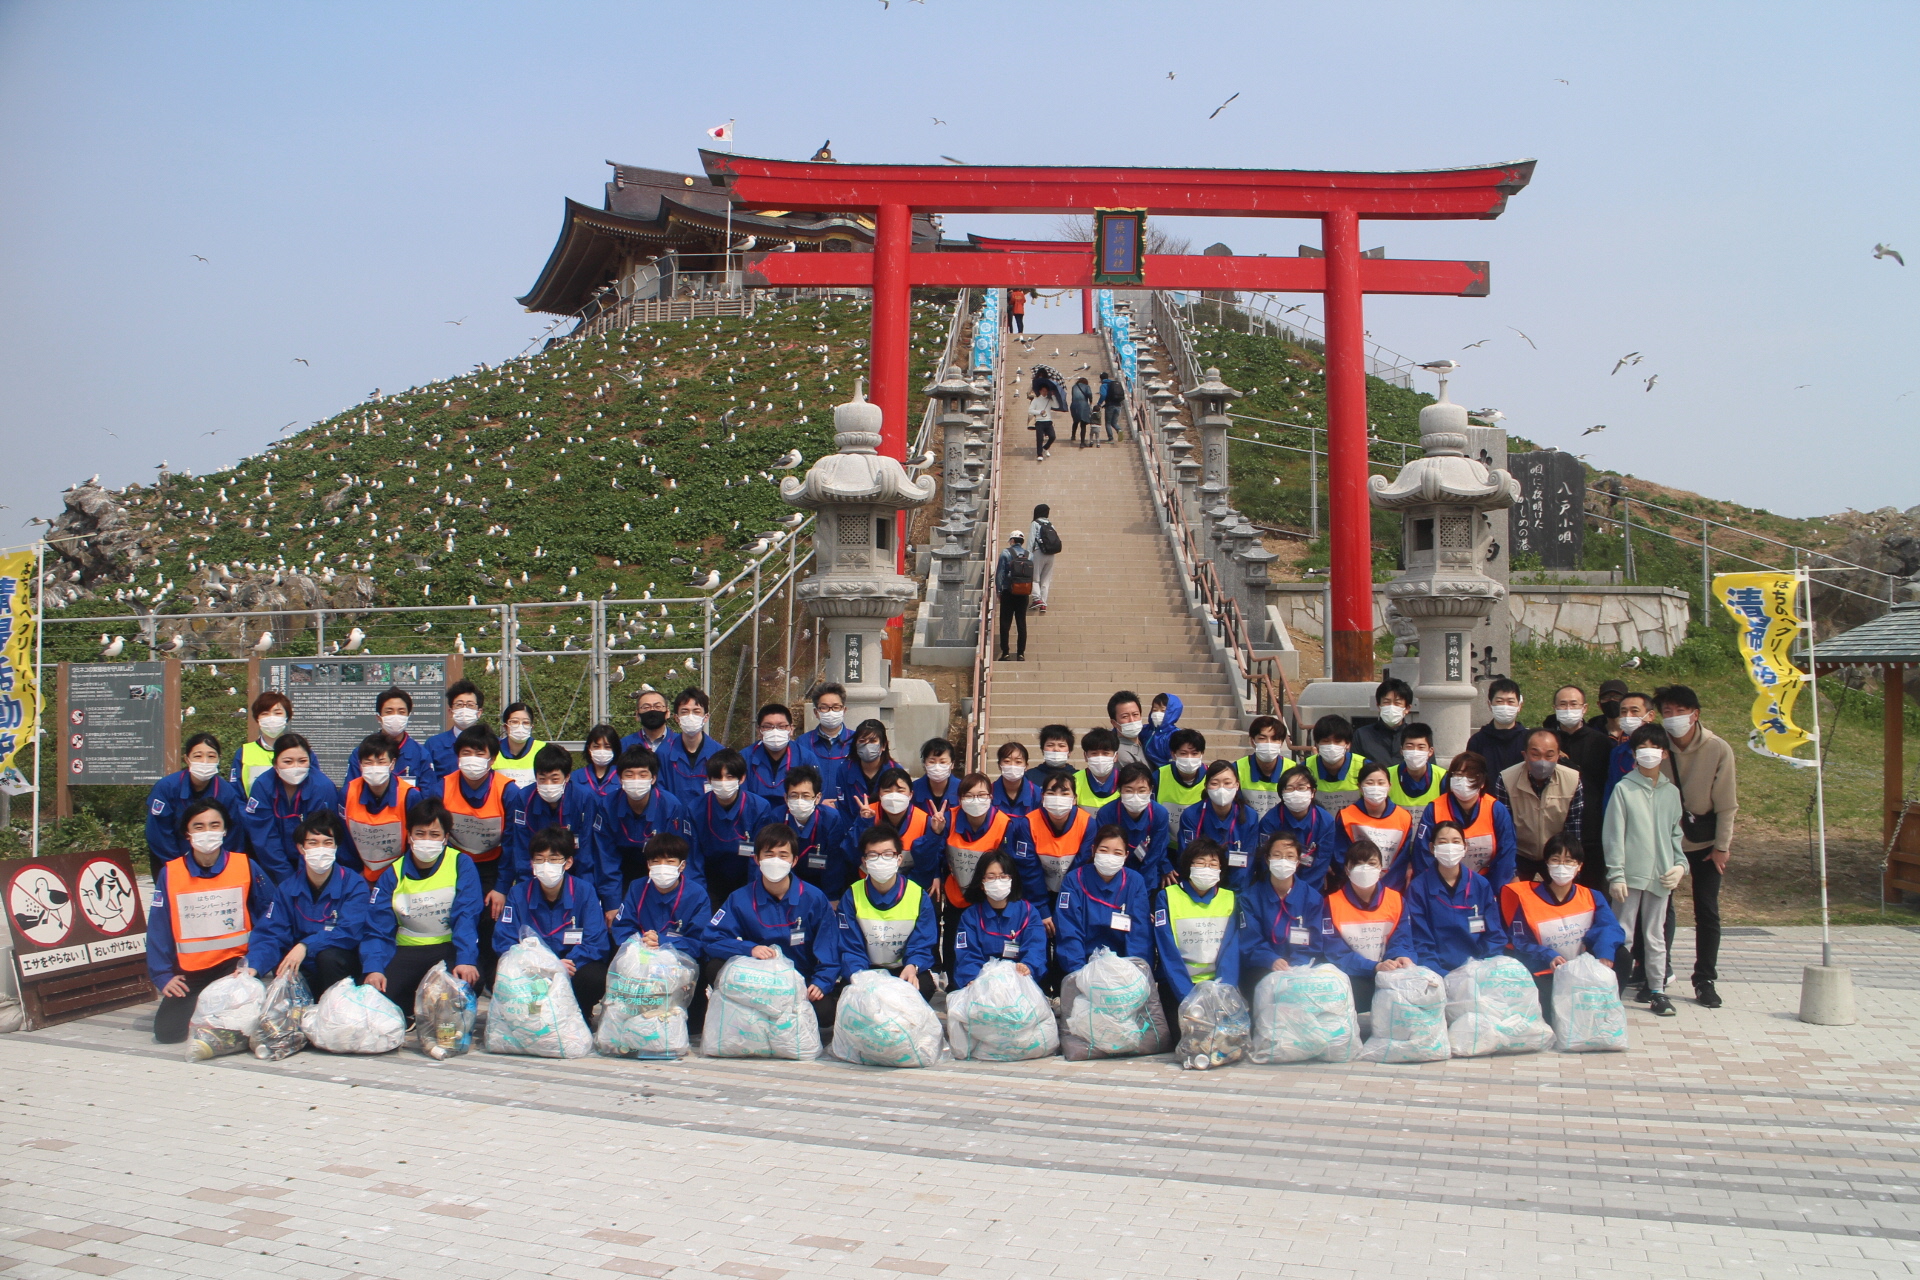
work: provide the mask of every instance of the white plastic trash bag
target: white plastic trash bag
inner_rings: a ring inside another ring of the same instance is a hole
[[[1072,1061],[1166,1052],[1171,1046],[1171,1036],[1151,972],[1145,962],[1121,957],[1103,946],[1092,951],[1085,966],[1067,975],[1062,981],[1059,1000],[1059,1036],[1062,1055]]]
[[[451,974],[443,960],[432,967],[417,988],[414,1005],[414,1030],[417,1044],[423,1053],[437,1061],[470,1052],[477,1005],[475,994],[467,983]]]
[[[258,1034],[266,987],[257,977],[229,974],[209,983],[199,994],[190,1020],[186,1056],[189,1061],[204,1060],[248,1050],[251,1036]]]
[[[1012,960],[990,959],[970,985],[947,996],[948,1039],[955,1058],[994,1061],[1016,1061],[1050,1056],[1059,1050],[1059,1035],[1049,1002],[1031,976],[1021,974]]]
[[[1420,965],[1377,974],[1372,1010],[1372,1032],[1358,1055],[1361,1060],[1390,1063],[1413,1063],[1448,1059],[1451,1055],[1445,1016],[1447,992],[1441,975]]]
[[[1588,1052],[1627,1051],[1629,1043],[1625,1012],[1619,997],[1617,975],[1590,954],[1583,954],[1554,970],[1552,998],[1554,1017],[1555,1048],[1562,1052]]]
[[[671,1060],[686,1057],[690,1051],[687,1013],[698,977],[698,964],[677,949],[647,947],[638,934],[623,942],[610,967],[594,1044],[599,1054],[657,1060]]]
[[[834,1056],[845,1061],[884,1067],[930,1067],[949,1057],[940,1019],[916,987],[883,970],[870,969],[857,972],[839,998],[831,1048]]]
[[[711,990],[700,1050],[704,1056],[792,1059],[813,1059],[821,1053],[818,1017],[806,994],[808,983],[783,952],[768,960],[739,955],[727,960]]]
[[[1324,964],[1269,972],[1256,984],[1252,1006],[1253,1031],[1249,1060],[1262,1065],[1317,1060],[1347,1063],[1359,1054],[1361,1042],[1350,977],[1334,965]]]
[[[565,964],[531,931],[500,957],[486,1020],[485,1047],[488,1053],[574,1059],[592,1054],[594,1041],[575,999]]]
[[[302,1016],[302,1030],[312,1047],[339,1054],[379,1054],[398,1049],[405,1039],[405,1015],[395,1003],[377,989],[343,978],[323,993],[318,1002]]]
[[[252,1051],[257,1058],[269,1061],[284,1059],[306,1047],[307,1041],[300,1024],[305,1011],[313,1006],[314,1001],[304,977],[296,966],[284,976],[275,978],[266,985],[259,1024],[250,1038]]]
[[[1250,1009],[1238,988],[1223,982],[1207,980],[1196,983],[1177,1009],[1181,1035],[1176,1053],[1183,1069],[1204,1070],[1237,1062],[1245,1057],[1251,1040]]]
[[[1508,955],[1469,961],[1446,975],[1448,1034],[1452,1055],[1463,1057],[1543,1051],[1552,1041],[1552,1032],[1543,1019],[1535,980],[1521,963]]]

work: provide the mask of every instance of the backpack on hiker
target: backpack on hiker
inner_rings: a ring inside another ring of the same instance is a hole
[[[1008,570],[1008,594],[1026,597],[1032,593],[1034,578],[1034,565],[1031,557],[1024,548],[1015,547],[1010,549],[1012,554]]]
[[[1063,543],[1057,531],[1050,521],[1041,521],[1039,525],[1039,529],[1036,542],[1036,549],[1040,554],[1059,555],[1063,548]]]

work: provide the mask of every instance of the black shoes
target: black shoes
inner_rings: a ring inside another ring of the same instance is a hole
[[[1634,988],[1631,998],[1635,1003],[1648,1003],[1654,996],[1647,985],[1642,983]]]
[[[1723,1006],[1724,1002],[1718,993],[1712,980],[1695,980],[1694,985],[1697,1002],[1704,1007],[1711,1009],[1717,1009]]]
[[[1672,1002],[1666,995],[1659,993],[1652,993],[1650,1001],[1650,1012],[1662,1017],[1675,1017],[1677,1012]]]

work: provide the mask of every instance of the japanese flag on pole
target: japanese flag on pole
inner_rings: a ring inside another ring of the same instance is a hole
[[[713,127],[706,131],[708,137],[723,142],[730,142],[733,138],[733,126],[735,122],[731,119],[725,124]]]

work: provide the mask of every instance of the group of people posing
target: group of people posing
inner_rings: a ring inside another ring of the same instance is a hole
[[[1297,752],[1282,720],[1254,719],[1245,752],[1232,759],[1180,724],[1180,698],[1116,692],[1103,727],[1046,726],[1036,746],[1001,744],[991,773],[960,771],[961,753],[943,738],[920,744],[917,775],[900,762],[879,719],[847,727],[844,689],[817,687],[808,730],[784,704],[759,708],[753,744],[737,752],[709,736],[706,693],[642,691],[636,732],[591,729],[582,762],[563,746],[536,741],[523,703],[503,711],[504,742],[482,722],[485,696],[469,681],[448,688],[451,728],[423,741],[410,737],[411,699],[395,688],[377,696],[381,730],[360,743],[339,786],[317,769],[284,694],[262,694],[252,709],[258,731],[222,771],[220,744],[204,733],[187,742],[186,767],[154,786],[147,827],[156,887],[150,912],[149,971],[162,996],[155,1039],[183,1040],[197,991],[229,971],[304,972],[315,994],[345,976],[363,977],[410,1014],[418,982],[438,962],[484,991],[498,956],[533,931],[564,961],[583,1012],[600,1002],[613,949],[634,935],[703,961],[702,993],[729,957],[786,955],[803,975],[822,1027],[831,1026],[838,989],[860,969],[883,968],[927,994],[966,987],[990,959],[1010,959],[1051,989],[1100,946],[1153,967],[1169,1011],[1203,978],[1251,986],[1266,971],[1330,962],[1351,976],[1357,1005],[1368,1007],[1376,973],[1418,963],[1444,973],[1471,959],[1514,954],[1545,984],[1556,966],[1587,951],[1609,965],[1639,956],[1640,999],[1666,1015],[1668,897],[1691,866],[1701,939],[1694,984],[1703,1004],[1716,1005],[1704,888],[1724,867],[1733,814],[1731,751],[1698,722],[1698,699],[1681,685],[1647,695],[1602,688],[1602,714],[1589,722],[1580,689],[1556,690],[1553,722],[1531,732],[1518,725],[1519,686],[1495,681],[1489,723],[1442,769],[1404,681],[1381,682],[1373,719],[1321,718]]]

